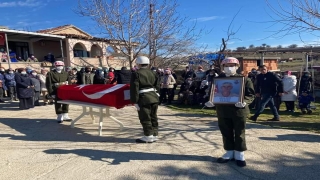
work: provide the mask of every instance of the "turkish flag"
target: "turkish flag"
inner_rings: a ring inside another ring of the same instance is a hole
[[[5,34],[4,33],[0,33],[0,46],[6,45],[5,44]]]
[[[105,105],[110,107],[114,107],[118,109],[122,108],[127,105],[132,104],[130,101],[130,85],[128,84],[120,84],[114,85],[108,84],[104,85],[98,84],[94,84],[92,85],[64,85],[59,87],[58,90],[58,97],[63,100],[72,100],[91,103]]]

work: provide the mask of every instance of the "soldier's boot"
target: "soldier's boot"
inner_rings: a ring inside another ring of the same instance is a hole
[[[305,108],[302,108],[301,110],[302,114],[306,114],[307,112]]]
[[[232,149],[230,152],[230,150],[226,152],[222,157],[218,158],[217,162],[220,163],[226,163],[230,161],[230,160],[234,160],[234,152]]]
[[[57,121],[58,123],[62,123],[64,119],[63,118],[63,114],[57,114]]]
[[[154,142],[158,141],[158,136],[153,136],[153,140]]]
[[[139,143],[153,143],[154,141],[154,136],[152,135],[148,136],[143,136],[142,138],[138,139],[136,139],[136,142]]]
[[[235,157],[234,155],[236,162],[237,166],[242,167],[246,166],[246,162],[244,156],[244,152],[242,151],[235,151],[235,155],[234,153]]]
[[[310,114],[312,114],[312,110],[308,109],[307,113]]]
[[[63,120],[66,121],[72,121],[72,120],[68,115],[68,113],[63,113],[62,116],[63,116]]]

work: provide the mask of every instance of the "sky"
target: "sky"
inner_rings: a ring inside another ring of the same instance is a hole
[[[232,24],[233,29],[238,31],[228,43],[227,49],[233,49],[244,46],[247,47],[252,44],[255,46],[260,46],[264,43],[273,47],[280,45],[284,47],[292,44],[296,44],[300,46],[309,45],[317,46],[320,39],[315,32],[313,35],[306,33],[299,36],[298,34],[290,35],[280,38],[272,35],[283,26],[270,23],[273,15],[265,0],[177,0],[179,4],[177,11],[181,16],[186,16],[188,20],[186,24],[191,25],[196,22],[198,30],[204,29],[204,32],[199,40],[196,42],[197,46],[206,46],[208,51],[214,51],[218,50],[221,44],[221,39],[227,37],[227,29],[234,17],[236,18]],[[94,22],[86,17],[81,17],[73,11],[77,6],[77,0],[0,0],[0,11],[2,15],[0,25],[7,26],[11,29],[34,31],[42,29],[46,29],[68,24],[72,24],[94,36],[97,32]],[[267,0],[276,8],[278,0]]]

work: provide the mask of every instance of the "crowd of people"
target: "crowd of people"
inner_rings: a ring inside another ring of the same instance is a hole
[[[246,76],[237,72],[240,65],[236,58],[230,57],[223,60],[221,64],[221,69],[215,69],[213,65],[207,70],[200,66],[195,70],[191,67],[187,66],[180,77],[178,77],[170,67],[164,69],[156,68],[149,69],[150,60],[146,57],[141,56],[137,58],[137,66],[131,70],[124,67],[118,72],[113,68],[99,68],[83,67],[78,70],[77,68],[65,67],[63,61],[58,61],[54,62],[54,68],[49,71],[44,69],[39,72],[29,67],[16,69],[17,70],[0,68],[0,102],[3,102],[3,94],[7,94],[10,101],[19,101],[19,108],[22,110],[32,108],[35,106],[55,104],[55,108],[58,122],[61,123],[65,120],[72,120],[68,115],[69,107],[67,104],[62,104],[58,103],[57,91],[60,85],[77,84],[130,84],[130,101],[134,104],[137,109],[140,122],[143,128],[144,134],[142,138],[135,140],[139,143],[151,143],[158,140],[158,122],[157,113],[158,105],[169,104],[173,102],[179,79],[183,80],[178,93],[178,103],[185,103],[193,105],[203,105],[207,107],[216,109],[218,120],[218,125],[222,135],[224,148],[227,152],[218,159],[218,163],[225,163],[235,158],[237,165],[241,167],[246,166],[246,163],[243,152],[247,150],[245,138],[245,124],[249,114],[249,108],[256,110],[255,114],[248,119],[256,121],[267,105],[275,116],[269,121],[279,121],[280,119],[278,111],[281,103],[285,103],[286,111],[291,112],[295,112],[295,102],[298,98],[298,105],[303,114],[312,113],[310,104],[315,99],[310,95],[312,80],[310,73],[306,71],[300,79],[300,86],[297,87],[297,77],[293,75],[291,71],[284,72],[283,76],[269,71],[265,65],[259,66],[259,69],[254,69]],[[243,77],[242,95],[230,92],[233,87],[232,83],[226,82],[222,83],[222,91],[213,95],[214,96],[229,97],[234,96],[238,100],[232,104],[216,104],[208,98],[211,93],[212,84],[216,78],[224,78],[227,77]],[[40,103],[41,95],[44,102]]]
[[[309,72],[303,72],[300,83],[300,87],[298,88],[297,77],[289,71],[284,72],[284,74],[275,73],[267,71],[267,67],[263,66],[258,69],[252,69],[247,76],[254,84],[255,90],[257,94],[255,99],[249,106],[250,109],[256,109],[257,113],[250,119],[256,120],[265,107],[270,107],[274,115],[274,121],[279,119],[278,111],[281,103],[285,104],[287,112],[294,112],[297,106],[295,103],[298,99],[298,104],[303,114],[310,113],[311,115],[312,111],[310,104],[314,99],[311,94],[311,90],[312,78]],[[156,72],[160,78],[160,90],[159,105],[170,105],[174,100],[175,95],[177,95],[177,104],[199,105],[203,106],[209,99],[212,83],[216,77],[224,76],[225,72],[210,66],[208,70],[204,70],[203,66],[198,66],[196,70],[187,65],[180,77],[169,67],[163,69],[152,67],[151,70]],[[3,68],[0,69],[0,103],[4,101],[5,96],[9,97],[9,101],[16,101],[29,96],[28,103],[20,104],[20,109],[27,109],[35,106],[48,105],[53,105],[52,99],[48,98],[46,84],[46,78],[48,70],[42,68],[39,72],[29,67],[12,70],[11,68],[6,70]],[[132,72],[136,70],[135,68],[129,69],[123,67],[118,71],[111,67],[107,68],[86,67],[78,68],[67,67],[63,69],[68,73],[68,84],[129,84]],[[177,92],[178,81],[182,82]],[[55,71],[54,67],[51,71]]]

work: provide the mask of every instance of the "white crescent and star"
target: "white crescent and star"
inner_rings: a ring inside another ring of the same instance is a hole
[[[111,92],[115,91],[125,86],[127,84],[118,84],[110,88],[106,89],[102,91],[97,92],[93,94],[87,94],[82,91],[82,92],[87,98],[92,99],[99,99],[106,94],[107,94]],[[81,85],[74,87],[77,88],[81,89],[87,86],[90,86],[88,85]]]

